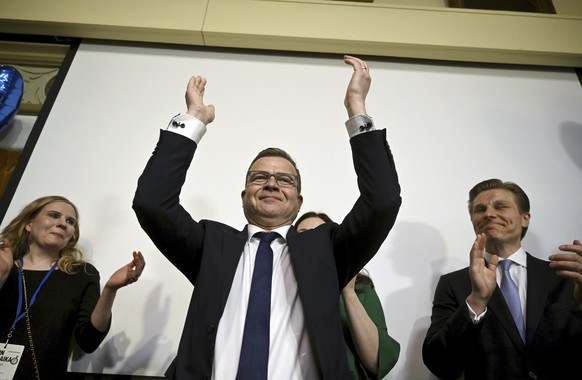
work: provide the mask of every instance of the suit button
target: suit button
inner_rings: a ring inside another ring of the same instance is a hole
[[[538,378],[536,374],[534,373],[536,372],[530,371],[529,370],[528,375],[529,378],[534,380]]]
[[[218,327],[214,324],[209,324],[207,328],[208,333],[212,334],[216,332],[217,328]]]

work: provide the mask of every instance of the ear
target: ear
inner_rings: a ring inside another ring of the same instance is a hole
[[[29,221],[25,226],[26,231],[29,232],[31,231],[31,227],[32,221]]]
[[[528,227],[530,222],[531,214],[528,212],[522,214],[522,227]]]
[[[241,200],[244,208],[244,198],[246,194],[246,190],[243,190],[241,193]]]
[[[303,197],[300,193],[297,198],[298,206],[298,213],[301,208],[303,201]]]

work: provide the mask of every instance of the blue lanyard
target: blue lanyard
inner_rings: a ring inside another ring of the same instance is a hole
[[[26,314],[30,309],[35,302],[37,296],[40,290],[45,283],[52,274],[56,268],[59,260],[56,261],[40,283],[33,295],[28,306],[27,310],[21,313],[23,300],[24,296],[23,289],[23,275],[22,271],[23,265],[23,257],[19,261],[20,265],[18,268],[18,284],[19,296],[17,309],[16,313],[16,317],[11,327],[11,331],[15,330],[16,325]]]

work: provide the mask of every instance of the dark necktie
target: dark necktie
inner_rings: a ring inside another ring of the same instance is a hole
[[[238,369],[236,380],[267,380],[268,375],[270,311],[273,253],[270,244],[279,234],[272,232],[266,233],[260,232],[253,235],[261,239],[259,245],[256,256],[246,317]]]
[[[511,260],[504,260],[499,263],[503,272],[500,287],[517,327],[523,342],[525,342],[525,325],[522,312],[521,304],[517,287],[510,274],[509,269],[513,261]]]

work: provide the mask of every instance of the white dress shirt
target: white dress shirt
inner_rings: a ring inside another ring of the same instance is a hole
[[[518,289],[523,318],[526,322],[527,282],[527,258],[525,250],[521,247],[506,259],[512,260],[515,265],[511,265],[509,270],[510,274]],[[485,315],[487,311],[487,307],[482,313],[477,315],[467,302],[470,315],[473,323],[479,323]],[[497,265],[496,281],[498,286],[500,286],[503,273],[501,266]],[[491,254],[485,252],[485,256],[488,262],[489,261]],[[505,259],[499,258],[500,261]]]

